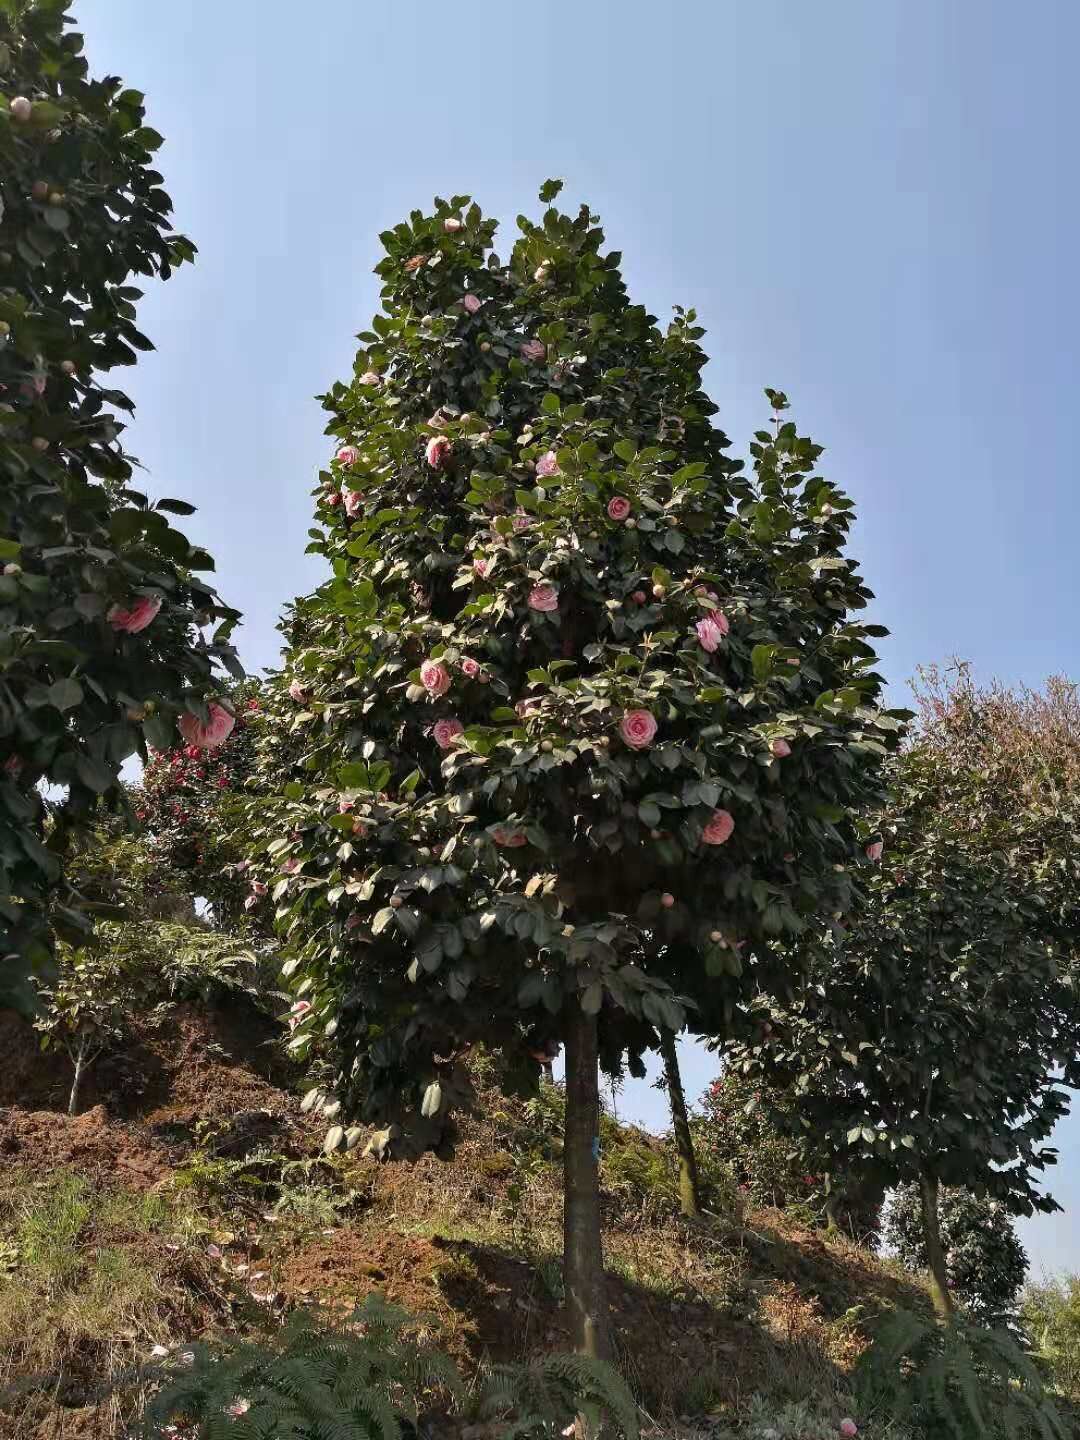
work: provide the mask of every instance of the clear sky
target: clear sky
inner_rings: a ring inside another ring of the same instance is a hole
[[[707,384],[740,451],[765,414],[762,386],[786,389],[799,422],[828,447],[824,472],[854,495],[860,514],[856,548],[891,635],[882,652],[898,701],[917,663],[961,655],[983,676],[1038,683],[1051,671],[1075,671],[1077,449],[1070,438],[1078,378],[1080,207],[1075,186],[1080,8],[1071,0],[688,0],[454,0],[314,0],[76,1],[91,65],[145,91],[179,225],[200,247],[199,263],[148,294],[140,318],[159,348],[125,380],[139,407],[128,441],[149,469],[151,489],[198,503],[188,533],[215,553],[222,592],[248,616],[239,646],[251,670],[275,661],[279,607],[319,578],[304,550],[316,470],[329,454],[315,394],[350,371],[355,336],[376,308],[377,233],[435,194],[470,193],[510,231],[546,176],[565,177],[567,205],[585,200],[602,215],[633,295],[664,319],[673,303],[695,304],[709,332]],[[1080,1116],[1058,1134],[1063,1162],[1052,1179],[1067,1214],[1023,1226],[1035,1270],[1080,1265]],[[627,1090],[619,1109],[661,1124],[664,1097],[646,1085]],[[687,1089],[697,1094],[715,1069],[711,1056],[687,1054]]]

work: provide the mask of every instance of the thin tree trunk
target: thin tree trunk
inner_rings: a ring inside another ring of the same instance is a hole
[[[542,1073],[547,1084],[554,1084],[554,1071],[552,1062],[548,1062],[542,1065]]]
[[[669,1100],[675,1143],[678,1157],[680,1202],[682,1213],[689,1218],[697,1218],[702,1210],[696,1160],[678,1059],[676,1038],[673,1031],[665,1027],[659,1027],[660,1049],[665,1069],[665,1079]]]
[[[568,996],[565,1007],[566,1111],[564,1145],[564,1277],[567,1319],[572,1342],[577,1352],[610,1361],[612,1355],[603,1263],[598,1175],[599,1135],[598,1047],[596,1018],[583,1012],[578,996]]]
[[[86,1054],[88,1046],[87,1038],[84,1034],[79,1040],[73,1059],[74,1071],[67,1112],[70,1117],[77,1116],[79,1098],[86,1061]]]
[[[924,1173],[920,1177],[920,1189],[924,1235],[931,1278],[931,1294],[935,1310],[943,1323],[951,1324],[954,1317],[954,1304],[948,1284],[947,1267],[941,1239],[938,1208],[939,1186],[936,1178]]]

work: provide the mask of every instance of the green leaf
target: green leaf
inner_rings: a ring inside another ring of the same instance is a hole
[[[637,454],[637,447],[631,440],[624,438],[615,442],[613,449],[614,454],[628,464],[633,461]]]
[[[559,395],[549,392],[544,395],[541,405],[543,412],[550,415],[557,415],[561,413],[561,401]]]
[[[638,816],[642,823],[651,829],[659,825],[661,818],[661,812],[659,806],[651,801],[643,801],[638,807]]]
[[[600,1011],[603,999],[603,987],[600,982],[594,981],[581,992],[581,1005],[584,1012],[590,1015],[595,1015]]]
[[[84,701],[84,692],[79,682],[72,677],[68,677],[55,682],[48,688],[48,702],[62,712],[75,708]]]
[[[80,755],[76,762],[76,774],[82,783],[96,794],[104,794],[116,781],[116,774],[104,763],[87,755]]]

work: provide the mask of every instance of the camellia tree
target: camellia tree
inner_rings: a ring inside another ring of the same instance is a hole
[[[950,1291],[976,1315],[990,1324],[998,1324],[1015,1314],[1018,1297],[1028,1270],[1027,1256],[1005,1204],[988,1196],[980,1197],[961,1189],[944,1189],[939,1198],[939,1220]],[[909,1270],[927,1270],[928,1260],[918,1185],[902,1185],[890,1196],[884,1231],[885,1241]]]
[[[918,738],[896,763],[890,804],[870,851],[880,867],[865,906],[847,927],[836,925],[831,950],[818,948],[805,984],[791,997],[758,999],[757,1010],[770,1032],[738,1047],[734,1056],[744,1073],[771,1085],[794,1102],[794,1120],[816,1153],[830,1146],[837,1166],[855,1164],[890,1188],[909,1182],[919,1186],[927,1258],[939,1314],[950,1320],[954,1310],[938,1210],[941,1187],[960,1188],[999,1200],[1014,1214],[1058,1208],[1037,1186],[1039,1173],[1057,1157],[1045,1140],[1069,1104],[1063,1084],[1076,1084],[1079,1025],[1073,958],[1036,867],[988,817],[979,797],[986,773],[948,763],[940,751]]]
[[[505,1083],[532,1084],[555,1046],[566,1047],[565,1282],[573,1342],[597,1354],[607,1350],[598,1189],[598,1066],[615,1075],[685,1022],[695,989],[719,991],[820,911],[848,908],[864,864],[856,816],[878,792],[879,762],[898,721],[878,710],[871,628],[849,619],[868,596],[845,549],[851,503],[814,470],[821,451],[784,419],[785,397],[771,391],[775,423],[754,440],[755,475],[743,476],[701,388],[701,329],[680,309],[666,331],[629,298],[593,215],[547,209],[539,223],[520,219],[521,234],[506,261],[491,253],[495,224],[458,196],[384,233],[383,311],[361,337],[354,375],[324,397],[339,448],[319,487],[311,549],[328,557],[333,577],[290,611],[282,693],[304,756],[279,805],[264,812],[265,868],[296,994],[309,1009],[294,1042],[330,1033],[340,1055],[338,1143],[350,1118],[391,1124],[382,1139],[391,1155],[440,1122],[465,1091],[461,1055],[480,1042],[500,1055]]]
[[[54,931],[78,945],[86,936],[89,918],[63,865],[66,837],[101,801],[119,801],[119,769],[128,756],[173,743],[178,716],[197,744],[212,739],[232,722],[224,707],[211,703],[216,664],[239,670],[227,636],[235,616],[195,574],[213,563],[171,525],[168,515],[192,512],[182,500],[151,501],[129,486],[132,467],[118,440],[129,399],[97,381],[96,374],[132,362],[151,345],[135,326],[133,275],[167,276],[195,250],[168,226],[171,203],[150,160],[162,138],[144,124],[142,96],[113,78],[91,81],[63,3],[27,4],[0,4],[0,705],[0,996],[6,1003],[32,1004],[31,968],[48,964]],[[212,640],[199,631],[215,624]]]

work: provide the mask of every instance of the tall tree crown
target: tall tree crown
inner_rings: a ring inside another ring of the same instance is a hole
[[[536,1054],[557,1037],[568,998],[599,1017],[602,1063],[612,1069],[654,1043],[654,1025],[682,1026],[688,972],[734,988],[750,956],[801,930],[810,914],[851,904],[859,861],[857,812],[877,790],[877,768],[898,720],[880,711],[871,638],[882,630],[850,619],[869,597],[845,549],[852,504],[814,469],[822,451],[785,419],[786,397],[770,391],[775,423],[754,438],[752,477],[732,458],[700,379],[705,357],[693,311],[678,310],[666,330],[630,299],[594,215],[547,209],[539,223],[519,218],[520,236],[505,263],[491,251],[496,227],[461,195],[384,233],[383,311],[361,337],[353,378],[324,397],[338,453],[320,482],[311,549],[329,559],[333,578],[294,606],[287,621],[290,726],[305,737],[305,761],[268,833],[279,922],[291,944],[296,985],[314,1004],[298,1041],[329,1023],[341,1048],[346,1099],[372,1116],[422,1093],[435,1109],[448,1058],[478,1039],[503,1046],[509,1067],[534,1073]]]

